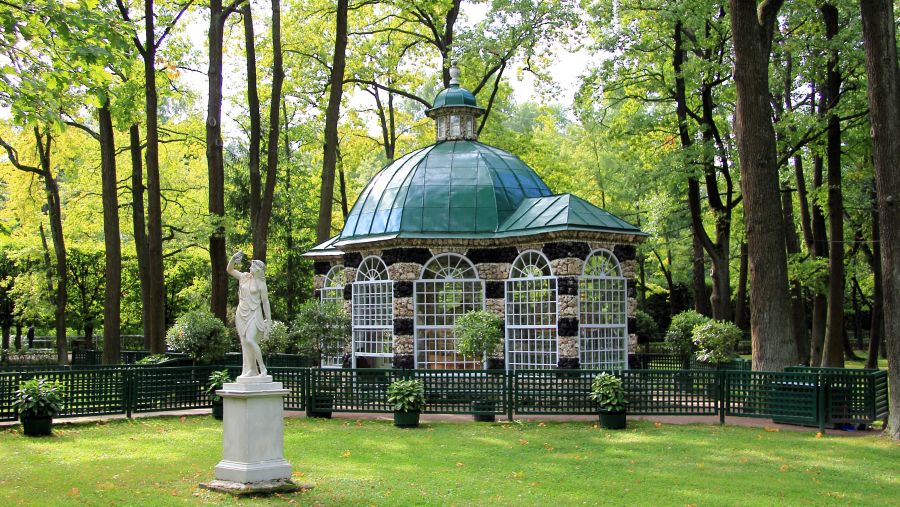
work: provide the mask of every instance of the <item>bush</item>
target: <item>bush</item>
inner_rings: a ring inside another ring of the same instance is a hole
[[[666,333],[665,338],[671,352],[678,355],[685,356],[691,354],[694,349],[693,330],[696,326],[710,321],[709,318],[692,310],[688,310],[674,316]]]
[[[197,362],[208,363],[222,359],[231,349],[231,341],[228,337],[225,326],[220,320],[207,311],[193,311],[182,315],[168,331],[166,337],[167,345],[173,349],[186,354]]]
[[[638,343],[645,344],[657,340],[659,336],[659,328],[656,322],[651,315],[639,309],[635,311],[636,324],[636,328],[635,332],[638,339]]]
[[[275,354],[281,354],[288,353],[292,346],[289,327],[281,321],[273,321],[270,334],[259,341],[259,345],[264,355]]]
[[[715,364],[730,362],[737,354],[737,348],[742,336],[741,330],[732,323],[724,321],[710,321],[694,326],[693,333],[693,341],[697,348],[696,357],[698,361]]]
[[[161,363],[169,359],[165,354],[153,354],[142,358],[135,363],[141,365],[152,365]]]
[[[324,303],[314,299],[303,304],[299,309],[299,313],[292,326],[290,341],[295,344],[300,353],[310,356],[317,365],[321,365],[321,360],[324,355],[335,356],[343,355],[344,347],[350,342],[351,328],[351,320],[341,305],[334,303]]]
[[[606,373],[601,373],[594,377],[591,386],[590,398],[595,401],[602,411],[613,412],[619,412],[624,411],[627,404],[626,394],[621,379],[613,375]]]
[[[64,386],[61,382],[49,380],[45,378],[36,378],[21,383],[12,404],[19,417],[52,417],[58,414],[62,409]]]
[[[484,310],[468,312],[455,320],[454,330],[457,352],[465,357],[485,357],[494,352],[502,342],[503,338],[502,326],[503,320],[495,314]]]
[[[396,380],[389,385],[387,392],[388,396],[387,400],[392,406],[394,411],[399,412],[416,412],[420,411],[424,408],[425,402],[424,387],[421,381],[417,380]]]

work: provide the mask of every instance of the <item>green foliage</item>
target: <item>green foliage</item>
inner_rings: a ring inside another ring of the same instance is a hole
[[[52,381],[45,378],[36,378],[21,383],[19,388],[16,392],[12,405],[20,417],[29,416],[44,417],[48,416],[52,417],[58,414],[62,409],[65,386],[60,381]]]
[[[221,359],[232,349],[232,345],[227,335],[224,324],[217,318],[207,311],[194,311],[182,315],[168,331],[166,335],[166,341],[169,347],[186,354],[196,361],[203,363],[210,363]]]
[[[264,355],[288,353],[292,345],[291,340],[291,334],[289,328],[285,323],[275,320],[272,324],[271,330],[268,336],[263,338],[259,341],[259,345]]]
[[[741,330],[731,322],[709,320],[698,324],[693,329],[693,341],[697,348],[696,357],[698,361],[716,364],[728,362],[737,356],[737,349],[742,336]]]
[[[457,352],[466,357],[478,357],[492,353],[499,347],[503,340],[502,327],[502,319],[495,314],[484,310],[469,312],[457,318],[453,329],[456,340]]]
[[[693,331],[696,326],[710,321],[709,318],[693,310],[689,310],[676,315],[672,319],[671,323],[665,335],[665,339],[672,353],[684,356],[690,354],[694,348],[694,344]]]
[[[636,333],[639,343],[647,343],[655,341],[659,338],[659,328],[655,320],[647,313],[639,309],[635,310],[636,326]]]
[[[396,380],[389,385],[387,392],[388,396],[387,400],[392,406],[394,411],[401,412],[409,412],[420,411],[424,408],[425,402],[424,386],[420,380]]]
[[[161,363],[169,359],[165,354],[153,354],[142,358],[135,363],[141,365],[152,365]]]
[[[215,393],[216,391],[222,389],[225,383],[233,381],[227,369],[215,371],[208,377],[208,385],[205,392],[211,401],[216,402],[220,401],[221,397]]]
[[[351,328],[350,318],[339,304],[310,300],[300,306],[298,314],[291,327],[291,340],[301,354],[308,354],[320,365],[323,355],[341,355],[345,346],[349,343]]]
[[[628,402],[622,381],[619,377],[603,372],[594,377],[591,386],[590,397],[598,406],[601,411],[617,412],[624,411]]]

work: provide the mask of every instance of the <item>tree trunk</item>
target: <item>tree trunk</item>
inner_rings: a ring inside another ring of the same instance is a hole
[[[335,43],[329,85],[329,98],[325,118],[325,136],[321,190],[320,196],[319,217],[317,227],[317,243],[321,243],[331,238],[331,228],[334,192],[334,183],[337,158],[338,134],[338,124],[344,77],[346,49],[348,36],[347,29],[348,0],[337,0]]]
[[[146,141],[147,205],[147,219],[149,302],[148,320],[145,326],[145,331],[150,337],[150,352],[156,354],[165,353],[165,288],[162,241],[162,217],[158,146],[158,102],[156,84],[156,54],[154,12],[154,4],[152,0],[146,0],[145,5],[145,51],[144,56],[145,106],[147,135]]]
[[[828,121],[826,150],[828,171],[828,193],[829,235],[833,242],[829,257],[829,271],[828,306],[825,341],[823,349],[822,366],[833,367],[844,367],[843,343],[845,334],[843,315],[844,309],[844,291],[845,287],[843,231],[843,209],[841,185],[841,134],[839,118],[834,111],[840,98],[841,77],[837,67],[838,63],[837,49],[831,49],[827,67],[824,94]],[[821,6],[826,38],[831,41],[838,33],[838,13],[836,7],[826,3]]]
[[[748,284],[748,249],[747,245],[744,241],[740,246],[740,259],[739,276],[736,300],[735,323],[737,327],[743,330],[747,329],[748,320],[746,313],[747,286]]]
[[[274,202],[274,193],[277,180],[280,113],[279,108],[281,103],[282,87],[284,79],[281,38],[280,0],[272,0],[272,20],[273,64],[267,144],[266,179],[264,191],[257,218],[257,222],[253,229],[254,258],[265,262],[267,255],[268,228],[271,219]]]
[[[103,319],[103,364],[119,364],[121,343],[120,339],[121,315],[120,311],[121,295],[121,244],[119,226],[118,195],[115,154],[114,132],[108,102],[99,111],[99,132],[101,152],[104,236],[105,250],[105,285]]]
[[[285,206],[286,220],[285,219],[286,236],[285,243],[288,259],[288,268],[286,274],[286,281],[288,289],[285,296],[286,300],[287,314],[292,316],[295,315],[295,302],[297,297],[296,280],[296,271],[294,267],[293,261],[295,249],[294,245],[293,226],[293,206]],[[290,135],[287,111],[287,105],[282,97],[283,136],[284,140],[285,182],[285,193],[290,200],[292,195],[292,154],[289,133]]]
[[[860,0],[868,82],[868,96],[880,222],[885,338],[888,355],[888,368],[889,384],[900,387],[900,230],[896,227],[900,220],[900,174],[897,170],[900,165],[900,138],[896,137],[900,129],[900,71],[898,67],[893,8],[891,0]],[[900,441],[900,388],[890,390],[889,408],[890,414],[886,431],[891,438]]]
[[[710,302],[705,280],[705,271],[704,252],[702,244],[699,239],[697,234],[692,231],[692,280],[694,292],[694,309],[699,313],[706,316],[712,316],[712,311],[710,306]]]
[[[779,195],[776,150],[768,83],[769,59],[774,27],[781,0],[767,1],[761,5],[758,14],[756,0],[729,0],[735,57],[734,74],[737,96],[735,116],[735,130],[742,174],[741,181],[744,206],[751,292],[750,308],[753,366],[755,370],[780,371],[798,361],[790,308],[783,223]]]
[[[813,301],[811,340],[811,365],[821,365],[826,329],[828,304],[826,294],[816,292]],[[828,257],[829,251],[824,214],[820,205],[814,200],[812,207],[812,213],[811,224],[813,241],[812,250],[812,256],[821,258]],[[823,159],[819,156],[814,156],[813,192],[817,192],[823,183]]]
[[[790,281],[792,313],[795,329],[795,337],[800,364],[809,364],[809,338],[806,320],[806,313],[800,281]],[[793,200],[789,189],[785,188],[782,191],[782,205],[786,235],[785,241],[788,254],[800,254],[800,243],[794,222],[793,209]]]
[[[256,236],[257,218],[260,209],[261,195],[260,153],[261,135],[261,120],[260,105],[257,87],[257,67],[255,49],[255,40],[251,6],[251,2],[242,4],[241,11],[243,21],[245,40],[245,49],[247,80],[247,105],[250,122],[248,154],[250,193],[249,199],[251,235],[253,239],[253,258],[258,259]]]
[[[145,350],[151,350],[151,336],[148,329],[150,318],[150,295],[148,245],[145,226],[144,203],[144,192],[142,162],[139,128],[138,123],[130,125],[129,136],[132,170],[131,180],[132,194],[132,216],[133,232],[141,293],[142,313],[143,345]]]
[[[223,8],[222,0],[210,0],[210,22],[208,36],[209,55],[208,78],[208,102],[206,128],[206,153],[208,165],[209,195],[208,209],[212,218],[220,221],[209,239],[209,249],[211,269],[211,279],[210,308],[214,316],[227,323],[227,295],[228,287],[225,269],[227,260],[224,224],[224,160],[221,128],[222,102],[223,98],[222,85],[224,23],[230,12]]]
[[[873,299],[870,328],[870,340],[865,368],[877,368],[880,345],[884,337],[883,296],[883,287],[881,261],[880,228],[877,200],[876,184],[873,180],[872,199],[872,237],[873,241],[872,256],[869,261],[873,274]]]

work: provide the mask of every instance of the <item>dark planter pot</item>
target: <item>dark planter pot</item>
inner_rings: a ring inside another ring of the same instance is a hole
[[[310,404],[307,408],[306,413],[307,417],[331,419],[332,415],[332,411],[334,399],[333,395],[329,394],[316,394],[310,398]]]
[[[394,426],[402,428],[413,428],[419,426],[419,421],[420,411],[401,412],[399,411],[394,411]]]
[[[491,400],[476,400],[472,402],[473,417],[475,422],[495,422],[496,418],[494,413],[495,409],[495,402]]]
[[[626,411],[612,412],[600,410],[599,414],[600,424],[602,428],[609,429],[626,429]]]
[[[220,399],[219,401],[212,401],[212,415],[215,419],[219,420],[223,420],[224,415],[223,404],[224,406],[223,400]]]
[[[52,432],[52,416],[22,416],[21,421],[23,428],[24,434],[30,436],[39,436],[50,435]]]

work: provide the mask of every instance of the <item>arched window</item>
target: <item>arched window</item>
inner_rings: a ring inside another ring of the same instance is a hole
[[[605,249],[593,251],[585,263],[583,274],[579,280],[579,351],[581,367],[585,369],[618,370],[627,368],[627,301],[626,282],[619,263],[614,254]]]
[[[393,283],[390,281],[386,266],[380,258],[373,256],[364,258],[358,269],[352,292],[352,345],[354,368],[357,356],[388,358],[393,355]]]
[[[414,285],[415,319],[416,367],[426,369],[476,369],[482,366],[479,360],[468,360],[456,353],[456,342],[453,330],[456,318],[471,311],[484,309],[484,282],[478,278],[477,271],[470,261],[461,255],[446,253],[433,257],[424,267],[421,277]]]
[[[321,292],[321,298],[322,302],[327,302],[342,303],[345,283],[344,268],[342,265],[336,265],[330,269],[325,278],[324,285]]]
[[[553,368],[557,363],[557,280],[552,274],[549,262],[543,254],[534,250],[527,250],[518,256],[512,266],[509,279],[506,283],[506,364],[508,369]]]
[[[324,285],[321,292],[321,301],[324,303],[330,303],[343,305],[344,297],[345,275],[344,265],[336,265],[330,269],[325,278]],[[322,367],[341,367],[342,365],[345,345],[333,350],[324,351],[322,362]]]

